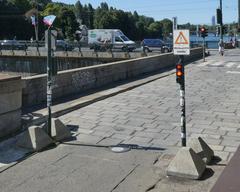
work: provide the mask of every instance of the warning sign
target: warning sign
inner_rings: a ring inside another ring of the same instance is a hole
[[[189,55],[190,53],[190,45],[189,34],[189,30],[174,30],[174,40],[173,38],[174,47],[173,45],[174,51],[174,55]]]

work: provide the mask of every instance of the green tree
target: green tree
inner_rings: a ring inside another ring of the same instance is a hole
[[[162,26],[162,30],[164,38],[165,37],[169,37],[172,32],[173,26],[172,28],[173,24],[172,21],[168,19],[164,19],[160,21],[160,22]]]
[[[153,22],[155,23],[151,23],[148,28],[149,32],[149,36],[152,38],[162,38],[163,36],[163,27],[161,22]]]
[[[83,7],[80,1],[77,1],[75,5],[75,11],[76,19],[80,22],[78,23],[82,23],[84,17],[83,12],[84,12]]]
[[[60,12],[59,19],[61,22],[61,29],[64,35],[64,38],[66,38],[70,40],[74,40],[76,30],[78,29],[78,24],[76,20],[76,18],[74,14],[73,10],[70,9],[65,7],[62,7]]]

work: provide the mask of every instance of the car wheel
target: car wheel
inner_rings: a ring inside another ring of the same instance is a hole
[[[168,49],[164,48],[164,50],[163,48],[161,52],[164,53],[168,53]]]
[[[144,48],[144,50],[143,51],[147,53],[149,53],[150,52],[149,48]]]

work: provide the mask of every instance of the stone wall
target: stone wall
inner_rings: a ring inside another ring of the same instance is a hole
[[[46,73],[47,69],[47,61],[46,57],[40,57],[34,56],[36,57],[26,56],[1,56],[0,59],[0,72],[5,73],[5,72],[13,74],[17,74],[23,76],[23,77],[35,75],[42,74]],[[101,64],[105,62],[107,62],[100,59],[94,58],[69,57],[55,57],[53,61],[57,66],[59,71],[90,66]]]
[[[167,68],[174,67],[178,58],[171,53],[166,54],[158,55],[123,61],[99,65],[77,69],[68,70],[59,72],[55,79],[55,83],[53,91],[53,99],[59,98],[78,93],[82,93],[87,90],[98,88],[111,83],[135,77],[144,74],[158,71],[162,69]],[[45,102],[46,98],[46,74],[42,75],[38,75],[33,77],[29,77],[23,78],[25,83],[25,87],[23,90],[23,107],[31,106]],[[191,55],[185,57],[185,61],[187,62],[196,60],[202,57],[202,48],[191,49]]]
[[[0,126],[0,138],[8,135],[15,132],[17,130],[21,128],[21,116],[22,96],[22,82],[21,77],[13,77],[8,75],[0,74]]]

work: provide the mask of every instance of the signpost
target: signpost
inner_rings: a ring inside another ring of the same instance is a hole
[[[179,60],[177,64],[176,65],[176,80],[178,84],[179,82],[180,88],[180,98],[181,116],[181,136],[182,146],[185,147],[186,147],[186,119],[185,100],[185,88],[184,59],[184,55],[190,55],[190,45],[189,30],[174,30],[173,46],[174,50],[174,55],[179,55]]]
[[[51,112],[52,100],[52,86],[53,82],[52,81],[53,69],[52,54],[53,50],[52,49],[52,45],[54,48],[55,42],[55,40],[52,41],[52,36],[53,36],[51,28],[56,16],[52,15],[48,16],[46,16],[43,21],[48,27],[47,31],[44,33],[46,34],[45,39],[47,47],[47,107],[48,111],[47,126],[47,132],[50,137],[51,137],[51,129],[52,125],[51,124],[52,116]],[[54,37],[53,39],[55,39]]]
[[[51,31],[49,28],[47,31],[47,51],[48,49],[47,56],[47,105],[48,111],[47,128],[47,132],[50,137],[51,135],[51,115],[52,97],[52,71],[51,73],[52,65],[52,57],[51,40]]]

